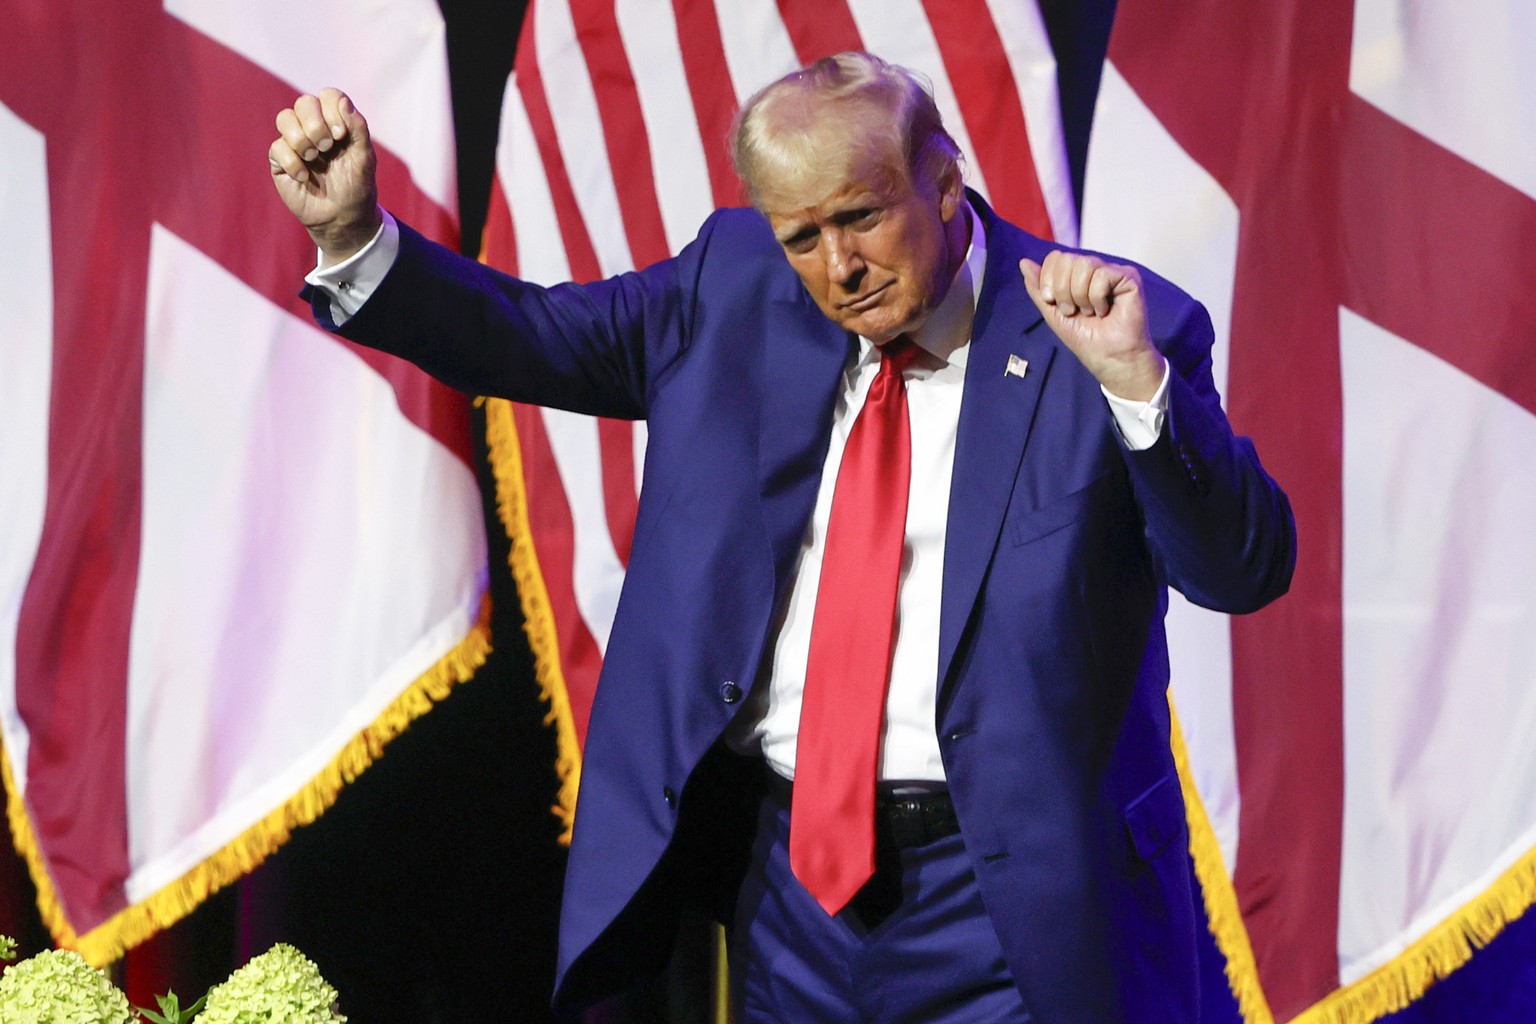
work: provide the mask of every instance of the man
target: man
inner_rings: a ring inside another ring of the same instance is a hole
[[[746,104],[734,131],[735,161],[756,211],[718,211],[677,258],[607,282],[542,289],[435,248],[377,208],[366,121],[333,89],[282,112],[269,160],[278,190],[322,250],[311,297],[321,324],[408,358],[462,389],[649,423],[645,477],[631,561],[591,719],[563,911],[557,1004],[577,1006],[661,966],[680,905],[692,900],[731,920],[739,1018],[746,1021],[1193,1021],[1197,1015],[1194,920],[1182,803],[1168,745],[1165,585],[1222,611],[1254,610],[1286,590],[1295,556],[1288,503],[1223,417],[1210,375],[1210,322],[1199,305],[1151,273],[1051,246],[1004,223],[962,185],[956,147],[913,75],[865,54],[839,54],[771,84]]]

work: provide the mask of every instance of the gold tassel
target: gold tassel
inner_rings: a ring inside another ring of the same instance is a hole
[[[551,706],[545,721],[556,726],[557,749],[556,772],[560,784],[553,812],[565,823],[560,842],[570,843],[581,769],[581,754],[568,692],[560,661],[557,627],[532,538],[528,517],[526,484],[512,403],[502,399],[479,399],[485,407],[489,456],[495,480],[498,515],[511,543],[509,562],[524,614],[524,627],[534,658],[540,697]]]
[[[7,794],[7,817],[15,847],[27,866],[37,892],[37,903],[41,918],[60,948],[74,948],[77,938],[64,914],[33,831],[30,814],[16,785],[8,750],[0,749],[0,774]]]
[[[482,601],[477,623],[463,640],[386,707],[376,720],[351,739],[315,777],[289,799],[186,874],[144,900],[120,912],[83,935],[78,935],[67,920],[37,843],[25,801],[18,793],[8,756],[0,758],[0,769],[7,792],[7,812],[15,846],[26,862],[35,885],[41,917],[59,947],[73,949],[94,966],[101,967],[121,957],[123,953],[191,913],[210,895],[251,872],[287,840],[295,828],[312,823],[334,803],[344,785],[353,781],[381,755],[386,745],[451,692],[454,686],[471,678],[490,652],[489,598]]]
[[[1536,902],[1536,849],[1525,854],[1477,898],[1460,908],[1388,963],[1333,993],[1296,1017],[1297,1024],[1366,1024],[1409,1006],[1436,983],[1467,963],[1477,950],[1486,946]]]
[[[1260,984],[1256,963],[1228,869],[1224,862],[1219,842],[1194,782],[1187,749],[1170,693],[1169,698],[1172,750],[1185,802],[1191,853],[1202,894],[1209,928],[1226,961],[1225,974],[1245,1024],[1274,1024],[1274,1018]]]

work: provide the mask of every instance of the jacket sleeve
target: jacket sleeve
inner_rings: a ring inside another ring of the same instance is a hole
[[[402,357],[458,390],[615,418],[645,418],[657,378],[687,347],[700,270],[718,219],[716,214],[681,254],[645,269],[585,285],[570,284],[542,287],[494,270],[433,243],[402,223],[399,256],[378,288],[358,312],[337,329],[323,296],[309,295],[316,320],[323,327],[357,343]]]
[[[1251,440],[1235,435],[1221,406],[1212,375],[1213,328],[1205,309],[1165,280],[1147,274],[1149,311],[1154,327],[1154,340],[1171,365],[1168,419],[1158,443],[1143,451],[1126,451],[1125,457],[1144,518],[1148,543],[1162,578],[1198,605],[1222,612],[1241,613],[1258,609],[1286,592],[1296,564],[1296,533],[1288,497],[1263,468]]]

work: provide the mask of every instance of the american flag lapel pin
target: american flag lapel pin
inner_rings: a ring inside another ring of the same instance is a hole
[[[1014,354],[1010,354],[1005,368],[1005,376],[1013,376],[1021,379],[1025,377],[1028,367],[1028,361]]]

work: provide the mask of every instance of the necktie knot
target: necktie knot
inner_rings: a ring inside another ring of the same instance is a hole
[[[879,348],[883,371],[898,374],[904,373],[920,356],[923,350],[911,340],[909,336],[904,334],[898,336]]]

